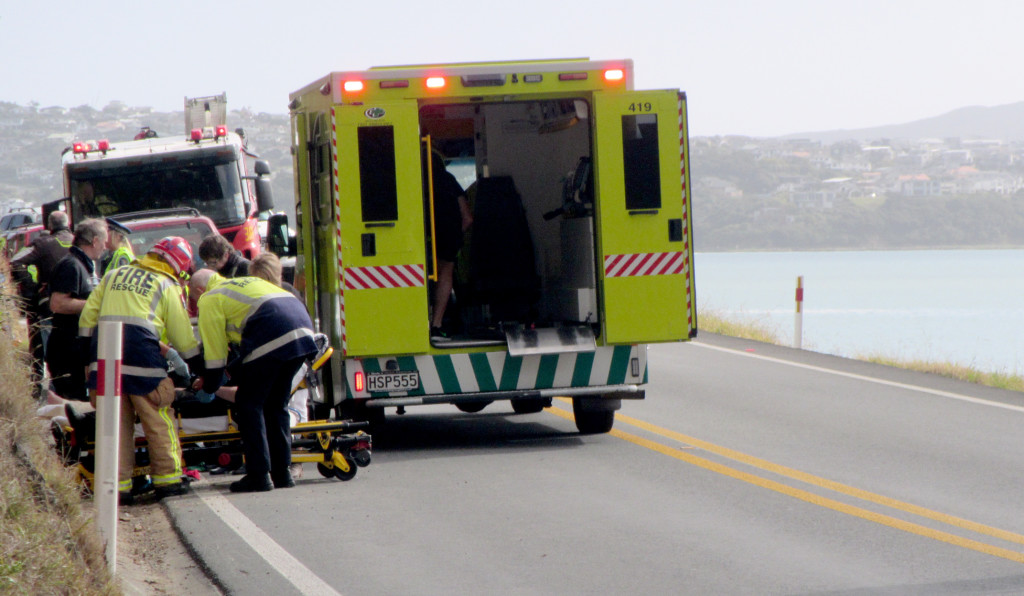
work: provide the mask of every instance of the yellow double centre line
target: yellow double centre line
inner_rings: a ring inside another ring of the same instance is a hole
[[[1024,564],[1024,553],[1006,549],[861,508],[730,467],[642,437],[613,428],[609,434],[623,440],[708,470],[842,513],[929,538]],[[778,475],[948,525],[1010,542],[1024,545],[1024,535],[1018,534],[942,513],[856,488],[803,472],[669,430],[619,413],[615,416],[618,423],[628,424],[650,433]],[[560,408],[552,407],[546,411],[567,420],[573,420],[572,413]]]

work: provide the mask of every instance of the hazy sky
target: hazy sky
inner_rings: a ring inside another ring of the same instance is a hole
[[[818,0],[646,0],[569,2],[526,0],[426,2],[401,1],[233,0],[97,0],[55,1],[0,0],[0,101],[71,107],[87,104],[100,109],[112,100],[168,111],[182,109],[183,97],[227,93],[230,107],[285,114],[289,94],[328,72],[397,64],[589,56],[594,59],[634,58],[636,88],[679,88],[688,92],[691,135],[736,134],[766,136],[806,131],[895,124],[933,116],[970,104],[990,106],[1024,101],[1024,2],[1017,0]]]

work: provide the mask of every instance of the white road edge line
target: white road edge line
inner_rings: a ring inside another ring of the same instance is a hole
[[[913,385],[901,383],[820,367],[742,351],[730,348],[726,348],[693,341],[688,343],[695,346],[786,365],[878,384],[920,392],[976,404],[989,406],[1024,413],[1024,407],[984,399],[980,398]]]
[[[342,595],[321,579],[264,532],[222,495],[203,491],[196,491],[201,499],[245,542],[272,567],[291,583],[303,594],[333,595],[340,596]]]

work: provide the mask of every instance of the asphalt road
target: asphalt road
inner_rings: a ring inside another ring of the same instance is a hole
[[[1019,510],[1024,489],[1024,395],[879,366],[708,334],[695,343],[650,346],[647,400],[625,403],[610,435],[577,435],[568,403],[556,400],[554,407],[534,415],[513,415],[508,404],[493,404],[479,414],[463,414],[451,406],[411,408],[405,416],[390,416],[386,430],[374,434],[374,462],[348,482],[320,478],[310,463],[296,488],[255,495],[231,495],[222,481],[197,487],[195,494],[165,501],[181,534],[227,592],[242,594],[863,594],[1024,594],[1024,517]]]

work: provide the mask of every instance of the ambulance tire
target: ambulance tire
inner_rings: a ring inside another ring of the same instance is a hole
[[[546,407],[551,405],[551,398],[522,398],[520,399],[512,399],[511,404],[515,413],[520,414],[528,414],[539,413]]]
[[[609,432],[612,428],[614,424],[615,408],[599,408],[589,407],[594,402],[588,403],[579,398],[573,398],[573,406],[574,420],[577,428],[581,434],[601,434]]]
[[[476,413],[481,411],[489,405],[492,401],[477,401],[473,402],[464,402],[456,403],[455,406],[461,411],[467,413]]]

